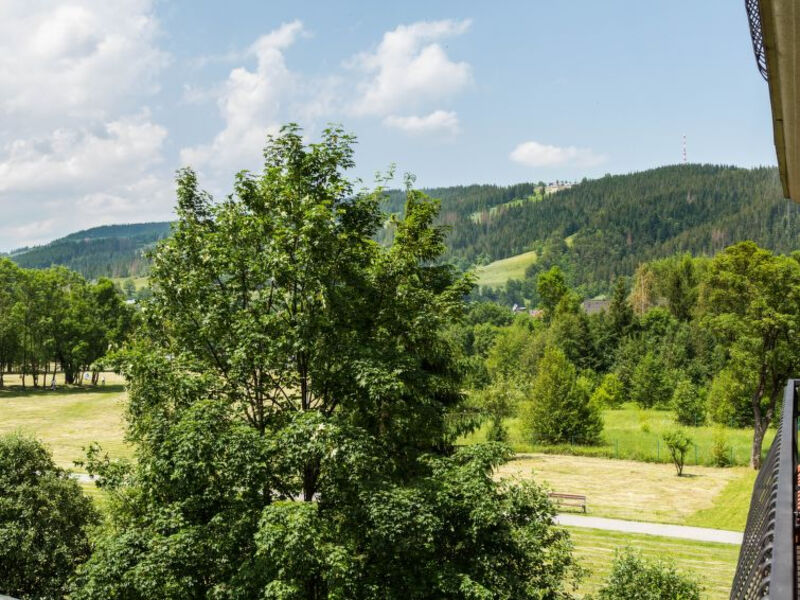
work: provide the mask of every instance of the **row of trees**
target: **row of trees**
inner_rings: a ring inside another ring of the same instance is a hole
[[[80,374],[91,369],[93,364],[107,353],[110,347],[118,346],[130,334],[134,316],[132,308],[126,305],[120,292],[109,279],[102,279],[95,283],[88,282],[80,275],[62,267],[39,270],[21,269],[7,259],[0,259],[0,387],[4,386],[4,373],[19,372],[24,387],[28,376],[34,386],[45,385],[48,375],[54,376],[57,369],[63,370],[67,383],[80,382]]]
[[[800,369],[800,349],[792,338],[800,326],[800,257],[776,255],[748,241],[727,248],[712,259],[680,255],[640,265],[631,283],[619,278],[608,311],[588,316],[581,308],[578,295],[567,286],[565,274],[556,266],[538,275],[537,291],[544,318],[519,317],[514,321],[506,308],[489,309],[490,304],[476,305],[482,322],[456,327],[464,356],[471,366],[473,386],[485,411],[492,415],[494,431],[502,437],[502,418],[519,412],[534,439],[548,443],[597,441],[601,431],[598,410],[632,401],[645,408],[674,409],[681,425],[699,425],[709,420],[726,425],[754,427],[751,466],[759,468],[764,434],[773,420],[785,381]]]

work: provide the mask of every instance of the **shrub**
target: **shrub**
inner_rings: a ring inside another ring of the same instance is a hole
[[[708,394],[707,407],[709,417],[716,423],[734,427],[748,427],[753,425],[753,411],[750,398],[756,383],[752,378],[751,374],[747,373],[740,377],[730,369],[725,368],[714,377]]]
[[[532,399],[528,412],[525,416],[525,426],[533,439],[541,442],[554,444],[567,442],[580,444],[595,443],[599,438],[603,424],[599,410],[590,402],[590,382],[585,378],[577,376],[575,368],[560,349],[550,347],[545,353],[539,366],[538,373],[532,388]]]
[[[599,406],[603,406],[611,408],[618,408],[623,403],[624,397],[624,390],[622,382],[616,373],[608,373],[603,378],[601,383],[594,392],[592,396],[592,402]]]
[[[696,387],[688,380],[684,379],[677,384],[671,400],[672,407],[675,412],[678,423],[690,426],[698,426],[704,424],[705,420],[705,404],[703,396],[699,393]]]
[[[731,457],[731,447],[727,441],[727,435],[723,427],[716,427],[713,436],[712,447],[711,452],[713,465],[719,467],[726,467],[731,466],[732,462]]]
[[[85,529],[98,519],[89,499],[82,494],[79,484],[69,477],[68,473],[55,466],[49,453],[43,445],[36,440],[15,434],[0,436],[0,593],[22,598],[52,599],[65,597],[67,581],[77,566],[89,556],[89,545]]]
[[[662,361],[651,352],[647,352],[636,366],[631,377],[630,390],[631,399],[643,408],[666,407],[673,393],[672,383],[666,368]]]
[[[611,573],[597,595],[599,600],[685,600],[700,600],[701,586],[694,577],[679,572],[673,563],[661,561],[650,561],[627,548],[616,553]]]
[[[682,476],[685,460],[685,456],[692,444],[692,440],[680,429],[676,429],[665,433],[662,437],[667,446],[679,477]]]

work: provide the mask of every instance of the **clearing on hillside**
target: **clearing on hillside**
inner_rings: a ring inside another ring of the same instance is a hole
[[[524,279],[526,269],[531,265],[535,263],[537,259],[537,255],[536,251],[530,251],[517,255],[496,261],[476,269],[476,273],[478,276],[478,285],[492,288],[496,288],[502,286],[510,279]]]

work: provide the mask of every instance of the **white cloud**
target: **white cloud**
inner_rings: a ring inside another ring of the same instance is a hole
[[[402,25],[386,33],[375,51],[356,56],[351,63],[367,75],[359,86],[360,95],[352,107],[354,113],[360,115],[389,115],[401,109],[416,108],[428,102],[449,98],[472,83],[471,67],[467,62],[453,62],[438,42],[445,38],[461,35],[469,29],[470,21],[443,20],[430,22],[418,22],[411,25]]]
[[[158,90],[158,78],[170,57],[158,47],[159,27],[153,12],[153,0],[71,0],[62,3],[49,0],[0,0],[0,120],[3,137],[0,141],[0,205],[4,213],[0,229],[0,250],[46,241],[79,228],[108,223],[169,217],[173,200],[163,155],[167,129],[154,121],[145,104]]]
[[[574,146],[562,147],[544,144],[534,141],[527,141],[516,146],[510,154],[510,160],[523,165],[533,167],[555,167],[571,165],[573,166],[588,167],[598,166],[607,160],[606,155],[598,154],[587,148],[578,148]]]
[[[78,0],[54,7],[52,2],[40,0],[4,0],[0,5],[0,113],[16,117],[35,116],[40,124],[49,118],[61,121],[67,116],[104,118],[128,99],[131,93],[152,92],[157,86],[156,76],[167,61],[167,56],[155,44],[158,31],[150,0]]]
[[[404,117],[393,115],[387,116],[383,122],[387,126],[399,129],[409,134],[415,135],[430,134],[439,134],[454,135],[459,132],[459,121],[456,113],[452,111],[437,110],[425,116],[410,116]]]
[[[107,123],[101,131],[58,129],[44,137],[14,140],[5,146],[0,161],[0,194],[68,189],[74,192],[87,192],[99,187],[104,188],[113,187],[117,181],[129,179],[136,180],[160,159],[162,145],[167,133],[165,129],[149,120],[147,112]]]
[[[256,66],[253,71],[240,66],[231,70],[226,83],[218,94],[218,106],[225,125],[210,143],[182,149],[180,154],[182,163],[200,170],[207,168],[220,173],[252,166],[253,159],[258,157],[269,133],[276,133],[279,126],[279,116],[282,105],[300,85],[298,78],[286,66],[284,52],[304,32],[301,21],[292,21],[261,37],[249,48],[247,55],[256,59]]]

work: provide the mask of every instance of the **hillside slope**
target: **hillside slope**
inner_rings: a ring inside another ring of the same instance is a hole
[[[557,264],[566,272],[571,284],[587,295],[607,292],[616,276],[632,274],[640,262],[684,251],[710,255],[736,241],[748,239],[783,254],[800,248],[800,207],[783,199],[776,168],[745,169],[723,166],[690,164],[663,167],[631,174],[610,176],[584,182],[552,194],[545,194],[543,183],[523,183],[510,186],[474,185],[426,189],[427,194],[441,200],[440,223],[449,226],[447,259],[463,269],[494,263],[491,268],[482,271],[482,283],[495,288],[503,287],[507,277],[523,282],[514,285],[531,290],[538,272]],[[44,246],[17,251],[11,257],[22,266],[39,268],[61,263],[88,276],[130,277],[146,274],[147,262],[141,253],[169,233],[169,223],[148,223],[100,227],[72,234]],[[401,213],[405,194],[396,190],[389,192],[384,207],[387,213]],[[392,229],[390,222],[377,236],[381,242],[391,239]],[[530,299],[530,293],[518,292]]]
[[[20,266],[26,268],[45,268],[55,265],[65,266],[81,273],[88,278],[141,276],[146,273],[148,268],[148,261],[142,253],[170,233],[170,222],[156,222],[127,225],[109,225],[76,232],[45,245],[21,249],[11,253],[10,258]]]

